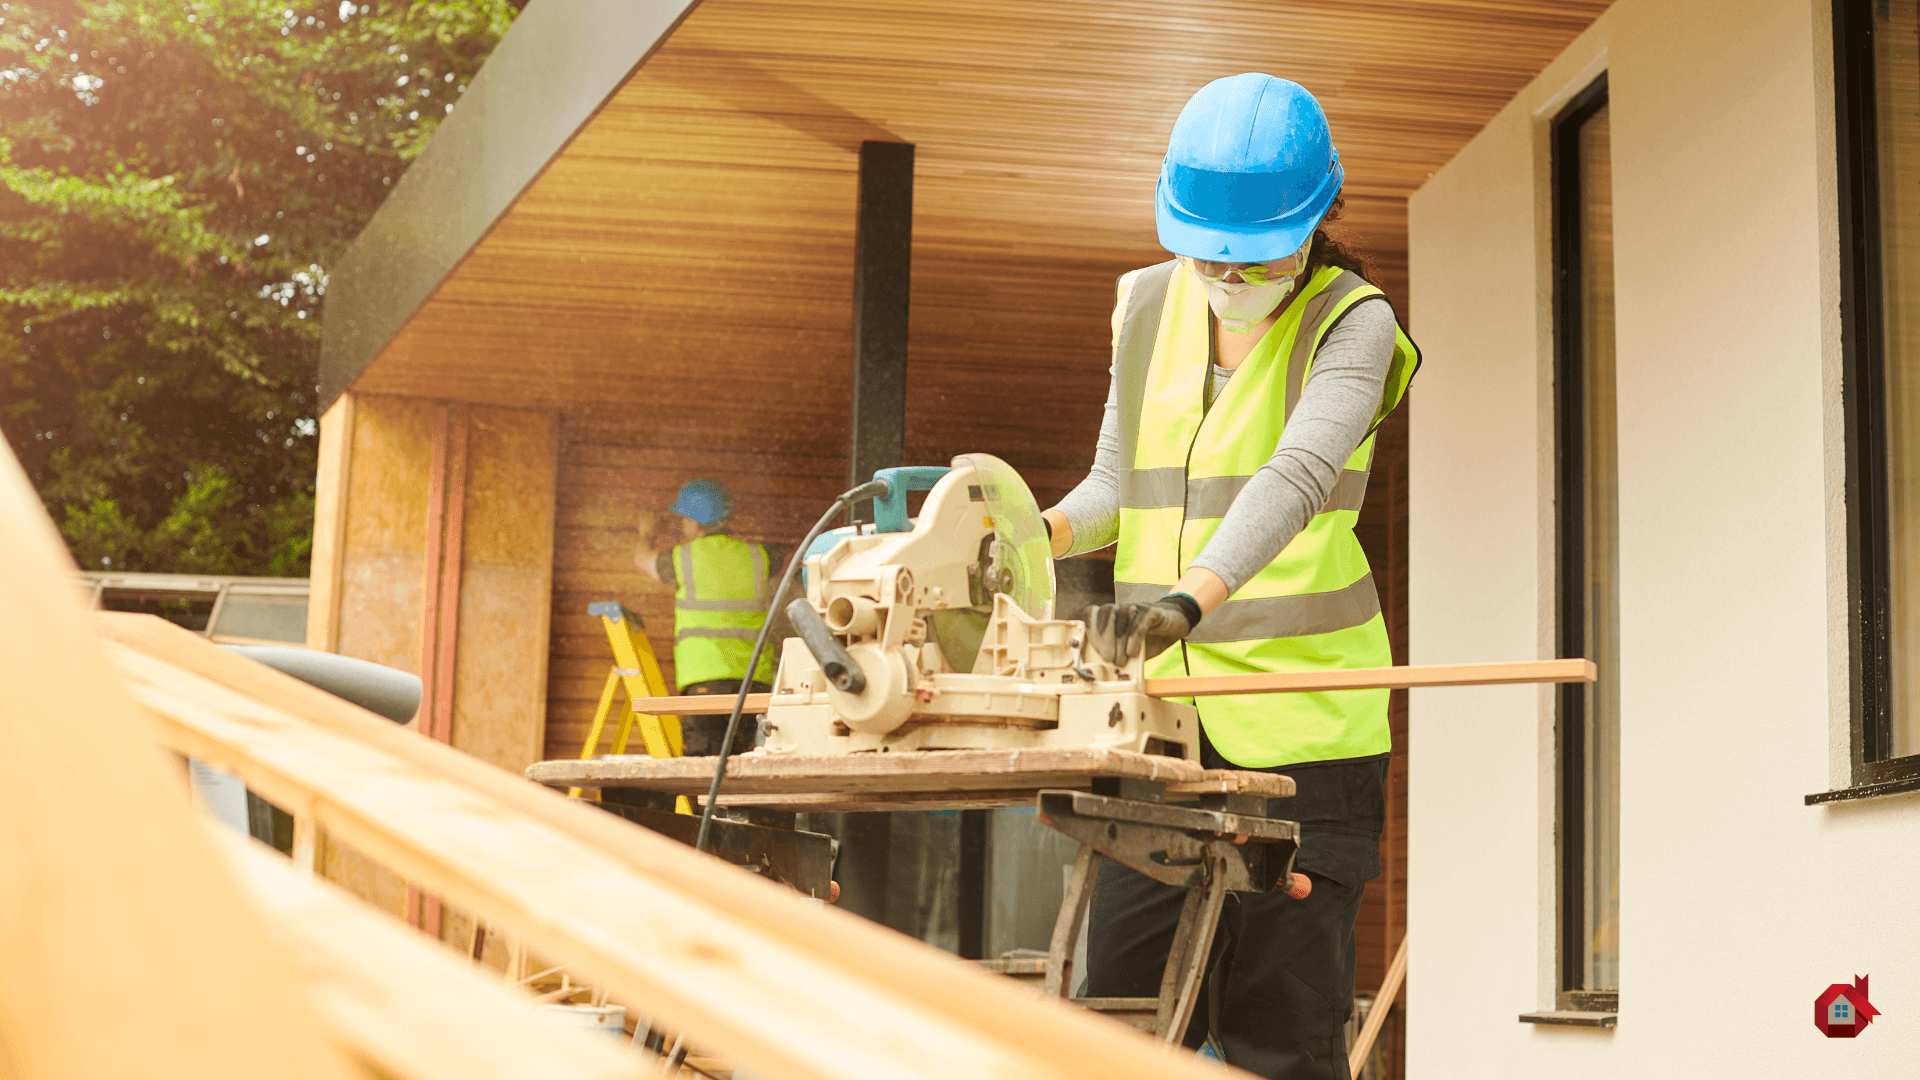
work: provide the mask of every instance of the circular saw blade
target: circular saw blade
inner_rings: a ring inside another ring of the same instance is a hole
[[[992,525],[994,540],[991,561],[998,592],[1003,592],[1032,619],[1051,619],[1055,589],[1049,540],[1033,493],[1014,468],[991,454],[973,453],[958,456],[951,461],[954,468],[971,468]]]

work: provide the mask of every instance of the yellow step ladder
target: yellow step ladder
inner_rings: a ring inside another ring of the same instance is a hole
[[[637,699],[670,695],[640,618],[616,600],[590,603],[588,613],[601,619],[616,661],[609,670],[580,759],[585,760],[595,757],[618,689],[624,687],[627,699],[610,751],[614,755],[624,754],[634,727],[638,727],[649,756],[659,758],[683,755],[680,719],[673,715],[657,716],[635,712],[632,702]],[[676,812],[691,813],[689,800],[683,796],[676,799]],[[570,788],[570,797],[581,797],[581,788]]]

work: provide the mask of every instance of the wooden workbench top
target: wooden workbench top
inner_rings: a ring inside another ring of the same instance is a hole
[[[1032,805],[1040,789],[1088,789],[1096,779],[1111,778],[1162,782],[1170,794],[1228,793],[1284,797],[1294,794],[1294,781],[1283,775],[1237,770],[1208,770],[1186,760],[1107,749],[1011,749],[922,751],[821,756],[802,756],[756,752],[730,758],[721,805],[758,805],[810,811],[922,810]],[[680,795],[704,795],[715,765],[712,757],[659,759],[625,756],[587,760],[555,760],[536,763],[527,770],[528,778],[554,787],[637,788]]]

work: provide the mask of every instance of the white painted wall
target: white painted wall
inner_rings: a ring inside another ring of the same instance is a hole
[[[1621,1012],[1612,1032],[1520,1024],[1517,1014],[1552,1007],[1555,981],[1552,697],[1534,688],[1415,691],[1412,701],[1409,1078],[1523,1077],[1920,1076],[1920,796],[1808,808],[1804,795],[1844,783],[1846,714],[1835,205],[1827,0],[1620,0],[1411,200],[1411,324],[1427,358],[1412,395],[1411,655],[1415,664],[1551,656],[1552,495],[1547,121],[1600,70],[1609,71],[1615,212],[1623,626]],[[1825,1040],[1811,1024],[1815,995],[1864,973],[1883,1016],[1857,1040]]]

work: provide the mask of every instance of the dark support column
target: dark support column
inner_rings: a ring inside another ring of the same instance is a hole
[[[987,857],[989,814],[988,810],[963,810],[960,816],[959,857],[957,885],[958,956],[965,959],[984,959],[987,903]]]
[[[853,300],[853,360],[849,455],[849,486],[867,481],[876,470],[904,464],[904,442],[914,145],[867,140],[861,146]],[[890,913],[889,894],[894,843],[891,814],[835,814],[827,828],[841,843],[835,874],[842,889],[840,906],[870,919],[899,928],[914,915],[912,907]],[[851,521],[872,521],[871,503],[853,509]]]
[[[854,342],[849,486],[869,480],[875,470],[903,464],[904,447],[914,148],[913,144],[866,141],[861,146],[854,292]],[[871,520],[871,507],[861,506],[858,520]]]

